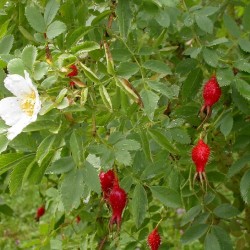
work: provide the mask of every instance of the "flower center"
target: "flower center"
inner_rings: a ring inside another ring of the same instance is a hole
[[[31,92],[33,93],[31,93],[26,96],[25,97],[21,102],[21,108],[28,116],[32,116],[33,114],[34,108],[36,101],[36,96],[34,91]]]

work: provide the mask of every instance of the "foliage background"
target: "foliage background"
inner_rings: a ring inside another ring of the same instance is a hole
[[[147,249],[146,237],[156,224],[163,218],[159,228],[163,243],[160,249],[250,249],[250,204],[249,135],[250,65],[249,61],[250,45],[250,6],[248,0],[237,1],[197,0],[120,0],[116,1],[52,0],[8,1],[0,0],[0,99],[9,95],[2,82],[7,73],[23,74],[24,68],[28,71],[38,88],[43,105],[38,120],[27,127],[24,132],[10,142],[6,138],[6,125],[0,120],[0,194],[0,249],[97,249],[105,239],[104,249]],[[122,186],[128,193],[129,201],[123,216],[123,222],[119,238],[115,233],[109,233],[108,224],[111,213],[101,201],[101,191],[98,176],[100,169],[106,170],[115,167]],[[213,153],[206,170],[209,182],[208,191],[204,193],[198,181],[192,189],[192,180],[195,169],[190,156],[191,150],[201,135],[205,138]],[[198,131],[201,120],[197,115],[202,104],[202,86],[214,73],[217,77],[223,93],[220,100],[213,108],[212,118]],[[46,213],[38,224],[34,220],[36,209],[42,204],[46,204]],[[80,75],[70,80],[66,75],[72,63],[77,65]],[[69,86],[71,80],[76,81],[75,89]],[[79,214],[82,221],[77,225],[75,218]]]

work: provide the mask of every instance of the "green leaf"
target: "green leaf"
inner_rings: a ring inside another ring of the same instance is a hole
[[[135,223],[135,224],[138,229],[143,222],[145,218],[148,205],[147,193],[146,192],[144,188],[141,184],[137,184],[135,188],[133,193],[132,204],[132,213]]]
[[[50,163],[51,160],[54,155],[54,152],[49,152],[47,156],[40,166],[35,162],[33,162],[28,166],[23,178],[23,183],[27,181],[30,183],[28,184],[36,184],[34,185],[40,184],[42,180],[46,169]]]
[[[246,172],[245,173],[241,179],[240,184],[240,189],[241,195],[244,201],[248,204],[250,204],[250,170],[249,170]]]
[[[235,83],[236,82],[232,82],[235,84],[232,84],[232,97],[233,101],[240,111],[241,111],[246,114],[249,114],[250,108],[249,101],[248,101],[243,97],[242,96],[238,91],[236,88]]]
[[[189,55],[190,57],[194,59],[197,58],[197,57],[201,51],[203,49],[200,47],[190,47],[192,48],[188,48],[184,51],[184,55]]]
[[[219,58],[215,50],[211,50],[211,49],[204,48],[203,51],[203,58],[208,65],[212,67],[217,67]]]
[[[123,165],[127,166],[131,165],[132,161],[131,155],[130,155],[129,151],[125,150],[120,150],[122,149],[115,151],[115,154],[116,160],[122,164],[125,164]]]
[[[235,81],[236,84],[235,85],[238,91],[241,95],[243,97],[249,101],[250,101],[250,84],[243,80],[238,78],[236,78]]]
[[[148,79],[147,83],[149,87],[161,94],[164,95],[170,99],[174,99],[173,98],[178,96],[175,91],[174,88],[175,85],[168,86],[165,82],[165,84],[161,82],[149,80]]]
[[[55,75],[45,78],[41,84],[42,87],[48,89],[52,87],[57,81],[58,77],[57,79],[57,76],[53,76]]]
[[[23,155],[19,153],[8,153],[6,154],[1,154],[0,157],[0,175],[4,173],[15,166],[19,161],[19,159],[23,157]]]
[[[196,11],[197,14],[203,16],[203,15],[208,16],[212,15],[218,11],[219,9],[219,7],[207,6],[205,6],[200,9],[201,10]]]
[[[194,225],[193,225],[186,230],[182,236],[181,239],[182,244],[189,244],[194,241],[198,239],[205,234],[209,227],[209,225],[203,224],[196,224]]]
[[[250,73],[250,64],[247,60],[241,59],[237,61],[234,65],[235,67],[241,71],[243,71],[249,73]]]
[[[250,4],[245,7],[244,8],[244,14],[242,20],[243,25],[244,29],[244,30],[249,31],[250,31]]]
[[[45,75],[48,71],[48,69],[49,67],[47,63],[43,62],[35,62],[33,72],[33,76],[35,80],[41,80]]]
[[[240,37],[241,33],[240,29],[233,18],[226,14],[225,13],[223,17],[224,23],[224,24],[229,33],[233,36],[237,38]]]
[[[47,26],[52,22],[56,15],[58,10],[59,10],[60,4],[59,5],[58,1],[54,0],[50,0],[46,5],[44,15],[44,19]]]
[[[118,19],[119,30],[122,38],[126,40],[129,33],[130,25],[131,27],[132,16],[132,12],[130,6],[130,1],[126,0],[119,0],[116,8],[116,12]]]
[[[139,150],[141,148],[140,143],[134,140],[130,139],[126,139],[122,140],[116,143],[114,146],[117,150],[121,150],[134,151]]]
[[[169,27],[170,25],[170,17],[168,13],[168,10],[166,9],[161,9],[157,15],[156,18],[156,20],[159,24],[160,25],[165,28]]]
[[[213,211],[216,216],[221,218],[226,219],[236,216],[240,213],[239,210],[234,207],[230,204],[224,203],[226,204],[221,204],[214,209],[214,211]]]
[[[134,182],[133,178],[130,176],[125,176],[120,182],[120,187],[122,187],[127,193],[131,190],[130,189]]]
[[[0,213],[1,213],[8,216],[12,216],[14,212],[12,208],[6,204],[4,204],[0,203]]]
[[[58,104],[62,102],[64,98],[68,91],[68,89],[67,88],[63,88],[62,91],[61,89],[58,95],[55,100],[55,103]]]
[[[202,210],[202,206],[200,205],[198,205],[191,208],[191,209],[187,211],[187,212],[183,217],[181,221],[181,226],[183,226],[190,222],[194,220],[194,218],[198,216]]]
[[[66,27],[67,28],[65,24],[63,22],[59,21],[55,21],[49,25],[46,33],[48,38],[51,39],[52,39],[63,33],[63,32],[66,31]]]
[[[221,250],[225,248],[221,248],[220,244],[217,238],[214,234],[210,233],[209,232],[206,236],[205,241],[205,250]]]
[[[79,169],[75,169],[65,174],[60,189],[61,198],[65,209],[66,211],[70,211],[77,208],[80,204],[80,200],[84,192],[84,188],[83,175],[82,171]]]
[[[173,147],[171,142],[168,140],[166,136],[159,131],[154,129],[150,129],[149,131],[148,129],[148,132],[152,139],[163,148],[170,152],[171,153],[175,153],[176,151],[175,147]]]
[[[233,125],[234,121],[231,113],[228,113],[223,119],[221,122],[220,129],[224,136],[227,137],[230,133],[233,127]]]
[[[179,128],[174,128],[170,130],[171,134],[173,140],[181,144],[190,144],[191,142],[190,136],[189,135],[186,130]]]
[[[43,164],[42,163],[53,149],[53,147],[56,137],[55,135],[49,135],[41,142],[37,150],[36,157],[36,159],[39,165]]]
[[[203,77],[202,71],[201,69],[198,69],[191,71],[184,82],[182,86],[181,93],[184,99],[187,100],[191,100],[196,96],[198,91],[201,86]]]
[[[216,39],[208,43],[207,46],[210,47],[225,43],[229,42],[229,40],[227,38],[223,37]]]
[[[196,13],[195,18],[195,20],[199,28],[205,32],[211,34],[213,33],[213,23],[207,16],[203,15],[197,15]]]
[[[111,99],[109,94],[106,88],[105,89],[105,85],[104,87],[103,85],[99,87],[99,91],[103,102],[108,109],[112,111],[113,108],[112,105]]]
[[[24,71],[25,69],[23,61],[19,58],[15,58],[15,59],[10,60],[7,66],[7,67],[9,74],[20,74],[18,75],[24,76]]]
[[[33,66],[37,56],[37,48],[35,46],[29,45],[27,46],[26,46],[22,52],[21,58],[27,68],[31,70],[33,69]]]
[[[80,65],[82,68],[84,72],[84,73],[86,76],[88,78],[95,83],[99,85],[101,84],[101,83],[98,77],[93,73],[91,69],[85,66],[84,64],[80,63]]]
[[[34,154],[33,154],[23,158],[21,158],[15,166],[15,167],[11,173],[9,183],[9,187],[11,195],[12,195],[17,191],[21,189],[25,172],[30,163],[32,163],[35,157]]]
[[[234,78],[233,72],[231,68],[228,68],[224,69],[218,69],[217,74],[216,72],[216,77],[220,86],[223,87],[221,86],[226,86],[230,85],[232,81]]]
[[[170,7],[176,7],[180,2],[180,0],[158,0],[158,3],[159,1],[162,5]]]
[[[100,49],[100,45],[97,43],[93,41],[85,41],[81,43],[76,46],[72,47],[71,50],[72,53],[79,55],[83,53],[89,52],[91,51]]]
[[[73,130],[73,131],[70,138],[70,147],[72,154],[72,156],[76,165],[79,166],[83,163],[84,159],[84,150],[83,139],[83,135],[82,135],[80,130]]]
[[[246,39],[239,39],[238,43],[241,49],[246,52],[250,52],[250,41]]]
[[[14,39],[13,35],[8,35],[4,37],[0,40],[0,54],[9,54],[10,51],[13,45]]]
[[[129,79],[132,75],[136,74],[139,70],[139,68],[137,64],[130,62],[121,62],[116,71],[117,75],[118,75],[127,79]]]
[[[177,74],[184,75],[188,74],[189,73],[193,70],[196,69],[197,65],[198,65],[198,61],[194,59],[190,58],[186,58],[186,59],[181,60],[176,66],[175,70]]]
[[[230,167],[227,174],[227,177],[230,178],[239,172],[248,164],[249,164],[250,160],[250,155],[246,155],[242,157],[233,163]]]
[[[160,186],[151,186],[150,189],[152,193],[153,197],[161,201],[165,206],[173,208],[178,208],[182,206],[181,198],[179,193],[174,190],[170,189],[166,187]]]
[[[34,42],[36,42],[36,40],[35,40],[33,35],[26,29],[22,26],[18,26],[18,28],[22,35],[28,40]]]
[[[0,153],[4,152],[7,148],[10,141],[7,139],[6,135],[0,134]]]
[[[122,98],[123,97],[123,96],[127,99],[126,95],[127,96],[131,97],[133,100],[141,106],[142,106],[142,102],[141,98],[138,93],[137,91],[130,82],[123,78],[117,77],[116,76],[115,81],[117,86],[123,91],[126,96],[121,93]],[[123,105],[122,100],[123,102],[123,98],[121,101],[122,106]],[[125,105],[127,106],[127,102]]]
[[[90,189],[99,194],[101,191],[100,181],[99,178],[97,170],[92,165],[87,162],[86,161],[83,171],[83,179],[84,181]]]
[[[143,65],[144,69],[145,68],[161,74],[166,75],[170,75],[172,74],[171,70],[168,65],[161,61],[155,60],[150,60],[146,61]]]
[[[63,157],[57,160],[50,165],[46,170],[46,174],[61,174],[66,173],[72,170],[75,166],[75,164],[72,157],[70,156],[66,157]]]
[[[220,245],[220,249],[224,250],[233,250],[232,243],[230,238],[227,232],[222,228],[218,226],[214,225],[212,226],[211,227],[211,233],[215,236],[218,241]]]
[[[103,11],[94,18],[91,23],[91,26],[94,26],[98,24],[105,18],[109,16],[112,12],[112,10],[108,9],[110,10],[105,10]]]
[[[41,33],[45,33],[46,31],[46,25],[43,17],[38,8],[39,7],[33,6],[27,6],[25,9],[25,15],[31,27],[36,31]]]
[[[149,139],[148,138],[147,133],[144,132],[146,131],[141,130],[140,133],[141,143],[143,151],[149,161],[152,161],[152,157],[150,149]]]
[[[149,90],[143,89],[140,94],[144,105],[144,110],[146,114],[150,120],[153,120],[154,116],[154,113],[157,107],[159,99],[159,96],[153,92]]]

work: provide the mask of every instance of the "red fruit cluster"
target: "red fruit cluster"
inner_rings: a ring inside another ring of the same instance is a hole
[[[200,139],[195,147],[193,148],[192,153],[192,159],[196,166],[196,171],[197,173],[204,172],[205,167],[208,161],[210,154],[210,149],[208,145],[201,139]]]
[[[151,250],[158,250],[161,243],[161,238],[158,232],[158,230],[156,227],[148,236],[148,241],[147,241],[149,246]]]
[[[72,64],[69,68],[73,70],[66,75],[69,77],[73,77],[78,75],[78,70],[75,64]]]
[[[70,77],[74,77],[78,75],[78,70],[75,64],[73,64],[69,67],[71,70],[67,75],[67,77],[72,78]],[[75,82],[74,81],[70,81],[69,84],[72,88],[73,87],[75,86]]]
[[[40,216],[41,218],[45,213],[45,209],[44,205],[40,207],[37,209],[35,220],[36,218],[36,221],[39,221],[40,220]]]
[[[220,99],[221,93],[221,89],[217,81],[216,76],[212,76],[205,84],[203,90],[203,95],[204,103],[200,111],[201,115],[205,111],[207,116],[209,117],[211,114],[211,107]]]
[[[110,206],[112,210],[112,215],[110,221],[110,225],[115,224],[117,224],[117,229],[119,230],[121,225],[122,215],[122,214],[127,202],[127,195],[124,189],[123,189],[119,186],[119,182],[118,179],[113,170],[110,170],[105,173],[106,172],[101,172],[99,175],[100,182],[103,193],[104,198]]]

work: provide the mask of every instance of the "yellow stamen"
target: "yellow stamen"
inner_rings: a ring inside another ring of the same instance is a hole
[[[28,116],[32,116],[34,111],[34,108],[36,100],[36,96],[34,91],[31,92],[33,93],[31,93],[24,98],[21,103],[21,108]]]

